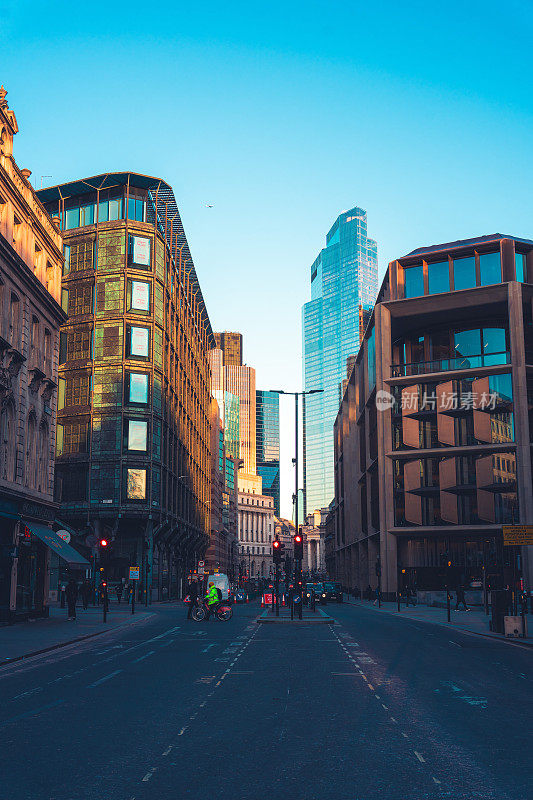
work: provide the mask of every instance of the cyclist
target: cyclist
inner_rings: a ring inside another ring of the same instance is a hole
[[[219,602],[219,590],[215,586],[213,582],[209,582],[209,590],[205,598],[207,608],[206,621],[208,621],[210,616],[215,610]]]

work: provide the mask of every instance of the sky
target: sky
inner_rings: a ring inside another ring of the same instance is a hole
[[[529,0],[449,2],[340,2],[336,0],[183,3],[91,2],[0,0],[0,77],[20,126],[14,153],[19,166],[31,169],[36,187],[50,185],[107,171],[130,170],[163,178],[173,187],[214,330],[242,331],[246,362],[257,369],[257,388],[301,388],[301,307],[310,297],[310,268],[337,214],[356,205],[368,211],[368,236],[377,239],[380,281],[389,261],[419,246],[497,232],[533,239],[532,147],[533,137],[533,81],[530,46],[533,35],[533,3]],[[282,397],[282,516],[291,515],[293,408],[291,399]]]

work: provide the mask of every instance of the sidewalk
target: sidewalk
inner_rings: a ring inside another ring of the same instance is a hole
[[[67,609],[61,609],[59,604],[50,607],[50,615],[48,619],[41,619],[0,627],[0,666],[50,650],[56,649],[77,641],[88,639],[118,628],[141,622],[152,616],[154,612],[146,611],[144,606],[136,605],[135,614],[131,615],[131,605],[113,603],[107,615],[107,622],[103,624],[103,615],[102,606],[90,607],[85,612],[81,605],[76,608],[77,618],[74,622],[67,619]]]
[[[381,602],[381,609],[371,601],[364,601],[351,599],[343,601],[350,604],[364,607],[377,612],[393,614],[403,618],[444,625],[451,630],[459,630],[512,643],[518,643],[526,646],[533,647],[533,643],[529,637],[525,639],[506,639],[502,634],[494,633],[489,630],[489,617],[480,608],[473,608],[469,611],[454,611],[453,603],[451,610],[451,622],[447,622],[447,608],[433,607],[424,605],[406,606],[404,602],[401,603],[401,610],[398,614],[396,602]],[[528,614],[526,618],[529,626],[533,625]]]

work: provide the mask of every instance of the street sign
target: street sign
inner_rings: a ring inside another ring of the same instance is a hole
[[[503,542],[504,546],[533,546],[533,525],[526,525],[522,526],[516,525],[505,525],[502,527],[503,533]]]
[[[56,532],[56,535],[62,539],[68,544],[69,543],[71,539],[71,535],[68,531],[64,530],[60,530]]]
[[[203,565],[203,563],[201,567],[200,564],[198,567],[197,574],[202,576],[205,574],[205,570]]]
[[[140,578],[140,568],[139,566],[135,566],[131,567],[130,565],[129,572],[129,580],[139,580]]]
[[[205,562],[203,560],[199,560],[198,562],[198,566],[200,567],[204,567],[205,566]]]

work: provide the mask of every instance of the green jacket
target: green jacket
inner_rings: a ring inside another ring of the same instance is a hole
[[[214,586],[210,588],[206,598],[208,605],[212,605],[213,604],[218,603],[218,594],[217,590],[215,586]]]

